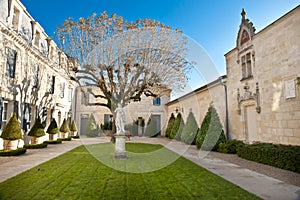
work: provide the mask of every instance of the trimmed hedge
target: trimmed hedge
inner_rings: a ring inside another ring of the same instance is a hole
[[[238,149],[237,154],[242,158],[257,162],[284,169],[300,173],[300,146],[281,145],[277,145],[268,143],[257,143],[259,144],[254,144],[250,145],[246,144],[239,148]]]
[[[66,119],[64,118],[63,122],[59,130],[60,132],[65,133],[70,132],[69,126]]]
[[[186,123],[182,130],[181,137],[181,141],[185,142],[187,144],[195,144],[197,136],[197,133],[199,128],[193,113],[191,112],[190,111]]]
[[[26,153],[26,148],[19,148],[15,150],[0,150],[0,156],[18,156],[23,154]]]
[[[71,136],[71,138],[75,139],[79,139],[81,137],[78,135],[74,136]]]
[[[241,141],[237,140],[229,140],[224,143],[220,143],[218,146],[217,151],[222,153],[235,154],[237,153],[237,149],[242,147],[245,144]]]
[[[166,131],[166,137],[173,139],[172,138],[172,130],[174,125],[175,119],[175,117],[173,113],[172,113],[169,119]]]
[[[12,117],[10,118],[8,122],[4,128],[2,133],[0,137],[4,139],[5,140],[14,140],[21,139],[23,138],[21,128],[15,113],[14,113]]]
[[[22,147],[24,148],[29,149],[37,149],[46,148],[48,144],[46,143],[42,143],[40,144],[26,144]]]
[[[67,137],[69,138],[58,138],[58,140],[65,141],[71,141],[72,137]]]
[[[88,121],[85,132],[87,137],[97,137],[99,133],[99,127],[98,127],[94,116],[92,112],[91,114]]]
[[[58,140],[51,140],[45,141],[42,143],[49,144],[62,144],[62,140],[60,139],[56,139]]]
[[[38,117],[35,122],[33,126],[28,133],[28,137],[29,136],[41,137],[46,135],[42,124],[41,121],[42,120]]]
[[[55,134],[59,133],[59,131],[56,120],[53,118],[51,121],[51,122],[46,132],[49,134]]]

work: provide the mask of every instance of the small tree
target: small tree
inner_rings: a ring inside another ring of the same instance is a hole
[[[169,119],[166,131],[166,137],[167,137],[171,138],[172,130],[174,125],[175,117],[173,113],[172,113]]]
[[[96,121],[94,117],[93,113],[92,113],[89,118],[86,129],[86,136],[89,137],[94,137],[98,136],[99,131],[99,127],[97,126]]]
[[[147,126],[145,132],[145,134],[143,135],[150,137],[155,137],[157,134],[158,136],[158,134],[160,130],[157,129],[156,123],[154,119],[153,120],[153,115],[151,115],[148,121]]]
[[[70,127],[71,135],[74,136],[76,131],[78,130],[76,124],[75,120],[73,119]]]
[[[66,119],[64,119],[62,124],[59,130],[63,135],[62,134],[62,138],[65,138],[65,134],[68,132],[70,132],[69,126]]]
[[[200,148],[204,150],[215,150],[217,149],[219,144],[225,142],[226,138],[218,115],[216,109],[212,106],[210,106],[206,115],[201,125],[201,129],[200,129],[196,140],[196,144],[198,149]]]
[[[15,112],[12,117],[10,119],[7,124],[4,128],[2,133],[0,137],[4,139],[5,140],[15,140],[22,139],[22,133],[20,125],[18,121]]]
[[[46,131],[49,135],[49,140],[53,140],[54,139],[54,135],[59,133],[59,131],[56,120],[53,118],[51,121],[50,125],[48,127],[47,131]]]
[[[42,120],[38,117],[35,122],[33,126],[28,133],[28,136],[37,137],[41,137],[46,135],[42,124],[41,121]]]
[[[191,111],[188,116],[186,124],[183,128],[181,136],[181,140],[186,143],[189,144],[194,144],[195,142],[196,137],[197,133],[198,125],[196,121],[193,113]]]
[[[180,113],[179,112],[174,122],[174,124],[171,134],[172,132],[171,137],[171,138],[175,138],[176,140],[180,140],[181,138],[181,134],[184,126],[184,122]]]

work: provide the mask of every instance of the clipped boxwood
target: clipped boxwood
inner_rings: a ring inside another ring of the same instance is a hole
[[[251,144],[253,145],[246,144],[239,148],[237,152],[238,156],[242,157],[242,158],[261,163],[280,168],[300,173],[300,146],[281,145],[277,145],[268,143],[260,143],[256,144]]]
[[[48,144],[46,143],[42,143],[40,144],[26,144],[22,147],[24,148],[29,149],[37,149],[46,148]]]
[[[71,141],[72,137],[69,137],[65,138],[58,138],[58,140],[65,141]]]
[[[195,144],[195,140],[197,136],[198,125],[195,118],[193,113],[191,111],[188,116],[187,121],[184,127],[183,128],[181,135],[181,141],[185,142],[187,144]]]
[[[77,128],[75,120],[73,119],[70,127],[70,131],[75,131],[73,132],[77,131]]]
[[[60,139],[56,139],[58,140],[49,140],[43,142],[46,144],[62,144],[62,140]]]
[[[173,137],[171,137],[172,133],[172,130],[174,125],[175,117],[173,113],[172,113],[169,119],[166,131],[166,137],[171,138]]]
[[[28,133],[28,136],[39,137],[45,136],[46,135],[42,124],[41,121],[42,120],[38,117],[35,122],[33,126]]]
[[[64,119],[62,124],[59,130],[60,132],[65,133],[70,132],[69,126],[66,119]]]
[[[2,138],[5,140],[16,140],[21,139],[23,138],[21,128],[16,116],[15,112],[12,117],[10,119],[7,124],[4,128],[2,132],[1,137]]]
[[[55,134],[59,133],[59,131],[56,120],[53,118],[51,121],[50,125],[48,127],[46,132],[49,134]]]
[[[19,148],[15,150],[0,150],[0,156],[18,156],[23,154],[26,153],[26,148]]]
[[[180,140],[181,138],[181,134],[184,126],[184,122],[182,118],[181,113],[178,113],[176,119],[175,119],[173,128],[171,134],[172,132],[172,136],[170,137],[177,139],[175,140]]]
[[[224,143],[220,143],[218,146],[217,151],[222,153],[235,154],[237,153],[238,148],[240,148],[245,144],[241,141],[237,140],[229,140]]]
[[[225,143],[226,139],[218,114],[216,110],[213,106],[210,106],[203,121],[201,125],[201,127],[197,135],[196,144],[198,149],[207,150],[211,150],[216,151],[220,143]]]
[[[89,137],[97,137],[99,133],[99,127],[98,127],[95,119],[93,114],[92,112],[87,123],[87,126],[85,132],[86,130],[86,136]]]

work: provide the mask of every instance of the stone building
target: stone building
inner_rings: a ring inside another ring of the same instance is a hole
[[[144,130],[143,125],[147,124],[151,115],[154,120],[158,130],[162,130],[157,134],[164,135],[164,131],[167,125],[167,114],[166,105],[170,100],[170,92],[168,89],[168,92],[164,92],[161,96],[156,98],[152,97],[147,97],[143,94],[140,101],[133,101],[128,104],[124,109],[126,117],[126,124],[128,125],[136,123],[138,129],[136,133],[130,133],[133,135],[138,135],[143,136]],[[112,119],[112,113],[109,108],[92,104],[99,103],[106,103],[106,101],[102,99],[97,99],[91,94],[87,91],[87,87],[78,87],[76,90],[75,101],[77,101],[75,111],[75,117],[80,134],[84,135],[89,116],[93,114],[96,120],[97,125],[100,126],[110,122]],[[92,92],[96,94],[101,94],[100,88],[92,88]]]
[[[209,106],[212,102],[217,110],[224,128],[229,138],[242,140],[249,143],[258,142],[265,142],[296,145],[300,145],[300,6],[298,6],[262,30],[256,33],[252,22],[247,18],[244,9],[241,13],[242,17],[240,26],[237,34],[236,47],[225,54],[227,75],[196,90],[167,104],[168,116],[172,113],[182,112],[184,119],[186,119],[190,110],[193,112],[200,127]]]
[[[269,25],[259,32],[255,33],[255,29],[251,21],[247,19],[244,9],[241,13],[242,17],[236,41],[236,47],[225,54],[226,62],[229,109],[230,133],[232,137],[252,143],[256,141],[298,145],[300,144],[300,43],[300,6],[297,7]]]
[[[59,49],[57,45],[45,32],[40,24],[33,19],[19,0],[0,0],[0,96],[0,126],[2,130],[5,125],[14,111],[16,113],[25,133],[30,128],[38,114],[41,118],[43,123],[46,127],[50,122],[51,117],[56,118],[58,124],[61,124],[64,118],[72,118],[72,98],[75,86],[70,80],[65,72],[65,68],[70,64],[68,57]]]

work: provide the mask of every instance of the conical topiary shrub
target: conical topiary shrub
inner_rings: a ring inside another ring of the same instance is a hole
[[[182,118],[181,113],[178,113],[178,114],[174,122],[174,124],[171,134],[170,138],[175,138],[176,140],[180,140],[181,138],[181,134],[184,126],[184,122]]]
[[[196,121],[193,113],[191,111],[188,116],[187,121],[184,127],[183,128],[181,135],[181,141],[182,141],[188,144],[193,144],[195,143],[198,127],[198,125]]]
[[[35,122],[33,126],[28,133],[28,136],[32,137],[31,138],[31,143],[33,144],[37,144],[39,143],[38,140],[39,137],[45,136],[45,132],[43,126],[41,122],[41,119],[38,117]]]
[[[77,129],[78,131],[75,120],[72,120],[71,127],[70,125],[71,136],[75,136]]]
[[[54,140],[55,133],[56,134],[60,133],[59,132],[59,131],[56,120],[53,118],[51,121],[50,125],[48,127],[46,132],[49,134],[49,140],[52,140],[50,141]]]
[[[166,137],[171,138],[172,130],[174,125],[175,117],[173,113],[172,113],[169,119],[166,131]]]
[[[22,133],[20,125],[18,121],[15,112],[4,128],[2,134],[1,133],[1,138],[3,138],[4,142],[4,147],[3,145],[4,150],[12,150],[17,149],[17,140],[22,139]]]
[[[145,132],[145,134],[143,135],[150,137],[157,137],[155,136],[159,135],[159,131],[161,130],[158,130],[155,120],[153,119],[153,115],[151,115],[148,121],[147,126]]]
[[[96,121],[94,117],[93,113],[92,113],[89,118],[86,129],[86,136],[89,137],[94,137],[98,136],[99,131],[99,127],[97,126]]]
[[[64,119],[62,124],[59,130],[62,134],[62,136],[60,137],[65,138],[66,137],[66,133],[70,132],[69,126],[66,119]]]
[[[213,106],[210,106],[206,115],[201,125],[201,128],[197,136],[196,143],[198,149],[200,148],[204,150],[215,150],[217,149],[219,144],[221,143],[225,143],[226,139],[219,117],[216,110]]]

